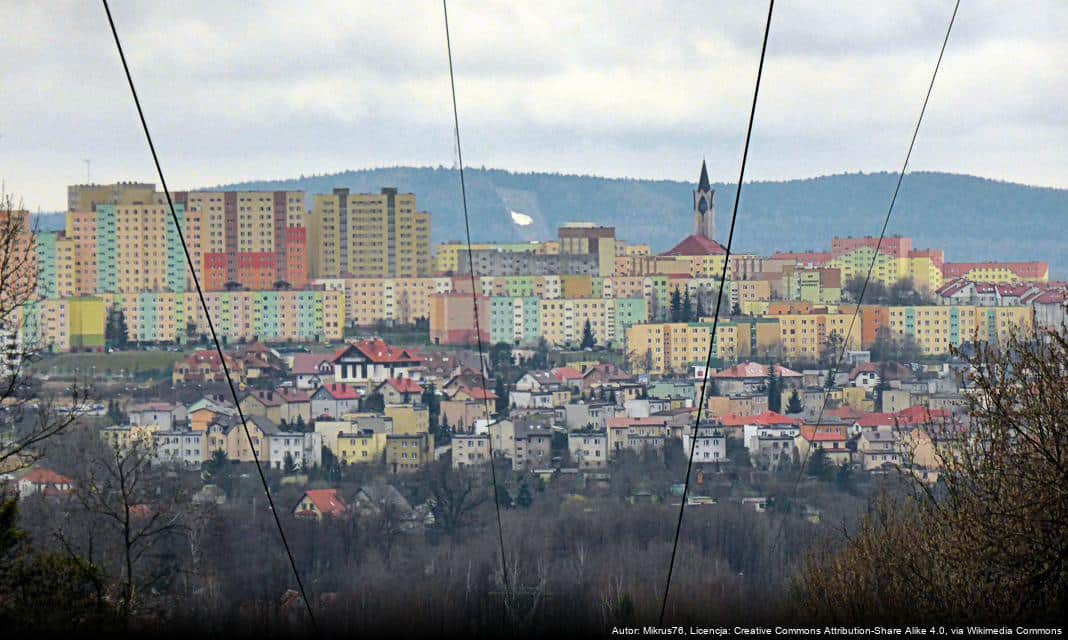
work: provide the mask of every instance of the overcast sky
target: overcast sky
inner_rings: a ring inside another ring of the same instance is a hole
[[[454,148],[442,9],[439,2],[114,2],[112,9],[169,184],[174,189],[380,166],[453,164]],[[736,180],[766,9],[760,2],[450,2],[450,13],[464,155],[467,165],[601,175],[695,180],[701,158],[706,158],[714,180]],[[851,171],[898,170],[952,9],[952,1],[844,2],[783,0],[776,7],[750,159],[751,179],[785,179]],[[32,209],[63,210],[66,184],[86,181],[85,158],[92,159],[92,181],[157,180],[101,6],[97,1],[3,3],[0,38],[0,179]],[[912,168],[950,171],[1047,186],[1068,187],[1068,2],[1018,3],[964,0],[913,160]]]

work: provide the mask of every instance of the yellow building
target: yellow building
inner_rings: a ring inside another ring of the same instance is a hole
[[[98,297],[72,298],[68,300],[68,332],[70,348],[74,350],[81,349],[92,349],[96,350],[104,348],[106,313],[103,299]]]
[[[852,313],[825,312],[821,313],[812,313],[790,313],[772,316],[777,319],[783,356],[789,359],[819,360],[822,352],[833,344],[839,351],[844,343],[846,349],[855,350],[861,347],[861,320],[852,322]],[[833,343],[832,336],[838,336]]]
[[[431,275],[430,230],[430,213],[417,211],[415,194],[399,194],[395,188],[383,188],[381,194],[351,194],[348,189],[338,188],[331,195],[315,195],[312,214],[308,227],[309,276],[314,277],[410,277]]]
[[[1027,332],[1033,330],[1033,316],[1029,307],[926,306],[888,306],[888,326],[893,334],[913,337],[924,354],[937,355],[949,353],[951,349],[964,343],[976,341],[997,343],[1006,341],[1014,331]]]
[[[410,435],[429,432],[429,414],[427,406],[403,405],[387,405],[384,409],[384,415],[393,421],[393,433],[400,435]]]
[[[415,471],[422,466],[435,460],[434,441],[433,435],[427,433],[406,435],[388,435],[386,443],[386,463],[389,470],[394,473],[405,473]]]
[[[707,356],[713,323],[709,322],[641,324],[630,327],[627,332],[627,354],[636,372],[660,374],[686,372],[690,366],[705,363]],[[775,345],[779,338],[778,320],[725,321],[721,319],[716,330],[716,340],[713,346],[713,357],[728,362],[734,362]]]
[[[380,462],[384,460],[387,437],[386,432],[379,433],[369,430],[339,433],[336,438],[336,443],[331,450],[342,464],[364,464]]]
[[[111,204],[111,205],[153,202],[155,197],[155,185],[151,183],[120,182],[106,185],[90,184],[74,185],[68,186],[68,211],[93,211],[98,204]]]

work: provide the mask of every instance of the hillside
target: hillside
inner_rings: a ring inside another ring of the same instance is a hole
[[[556,227],[567,221],[583,220],[616,226],[618,236],[633,242],[647,242],[656,250],[665,250],[689,232],[693,184],[678,181],[605,178],[543,173],[514,173],[502,170],[472,168],[465,171],[473,240],[520,241],[554,237]],[[942,247],[949,261],[994,260],[1047,260],[1054,277],[1068,278],[1068,252],[1063,251],[1068,221],[1068,190],[1035,187],[949,173],[919,172],[906,176],[888,233],[913,237],[915,247]],[[736,232],[735,250],[765,253],[781,249],[801,250],[827,248],[833,235],[873,235],[879,232],[896,177],[885,172],[870,174],[847,174],[777,182],[755,182],[745,186]],[[443,168],[393,167],[283,180],[248,182],[214,187],[248,189],[302,189],[313,195],[342,186],[358,191],[376,191],[385,185],[416,193],[421,207],[433,213],[434,242],[464,238],[459,185],[455,171]],[[725,239],[735,189],[733,185],[715,184],[720,239]],[[531,215],[535,223],[523,228],[511,223],[509,208]]]

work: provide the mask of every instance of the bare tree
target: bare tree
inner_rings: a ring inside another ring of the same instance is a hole
[[[60,403],[58,397],[41,395],[39,381],[29,374],[28,367],[36,359],[37,347],[29,342],[29,336],[24,335],[25,317],[36,297],[37,272],[35,238],[28,224],[29,214],[8,195],[0,193],[0,469],[11,471],[31,465],[41,456],[40,445],[73,424],[84,411],[89,395],[87,387],[75,383],[70,387],[69,398]]]
[[[430,470],[428,477],[428,487],[431,497],[432,511],[436,526],[450,536],[454,536],[467,526],[471,524],[475,513],[489,498],[484,479],[465,469],[452,470],[446,462],[442,461],[435,464],[434,468]]]
[[[972,357],[964,423],[929,424],[923,428],[939,479],[931,485],[906,465],[903,491],[889,494],[876,501],[840,553],[814,557],[798,579],[798,601],[806,619],[821,618],[844,622],[965,620],[1003,624],[1053,622],[1068,603],[1068,483],[1068,340],[1053,331],[1011,338],[1004,346],[980,344]]]
[[[149,559],[158,560],[162,557],[157,553],[170,537],[182,534],[184,530],[181,511],[177,508],[178,498],[177,491],[169,497],[157,495],[158,484],[151,483],[150,445],[135,441],[125,448],[105,449],[90,458],[83,477],[79,479],[78,499],[85,510],[99,518],[120,546],[120,563],[119,608],[121,617],[128,621],[140,593],[171,574],[175,567],[156,562],[149,566]]]

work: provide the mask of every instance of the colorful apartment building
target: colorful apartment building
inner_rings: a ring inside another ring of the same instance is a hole
[[[944,279],[948,281],[957,278],[982,282],[1000,283],[1024,281],[1029,282],[1049,282],[1049,273],[1048,262],[982,262],[980,263],[946,263],[943,270]]]
[[[893,334],[909,336],[914,339],[925,354],[932,355],[946,354],[963,343],[976,341],[997,343],[1006,341],[1014,331],[1028,332],[1034,328],[1032,310],[1028,307],[925,306],[891,306],[886,311],[887,325]]]
[[[220,192],[176,192],[173,199],[185,209],[185,234],[201,285],[205,290],[216,291],[225,289],[228,283],[237,283],[247,289],[258,290],[275,288],[275,283],[285,283],[293,288],[302,288],[307,282],[308,265],[305,196],[304,191],[224,191]]]
[[[164,342],[184,343],[209,333],[209,329],[196,293],[141,293],[137,294],[107,294],[96,296],[37,300],[26,305],[21,318],[24,343],[55,351],[103,348],[104,324],[109,310],[121,310],[126,321],[128,341],[148,343]],[[343,338],[344,320],[344,297],[339,292],[310,291],[255,291],[209,292],[204,295],[220,340],[231,343],[242,340],[283,341],[334,341]]]
[[[713,323],[709,322],[639,324],[628,328],[626,347],[628,358],[636,371],[655,374],[686,373],[692,365],[703,365],[707,358]],[[780,341],[780,332],[777,319],[749,319],[742,321],[733,321],[721,319],[716,327],[716,336],[712,346],[712,357],[728,363],[773,349]]]
[[[313,277],[412,277],[431,275],[430,231],[431,215],[417,210],[415,194],[399,194],[395,188],[383,188],[380,194],[353,194],[344,188],[337,188],[332,194],[316,195],[313,200],[313,211],[308,225],[310,246],[314,248],[309,257],[309,274]]]

